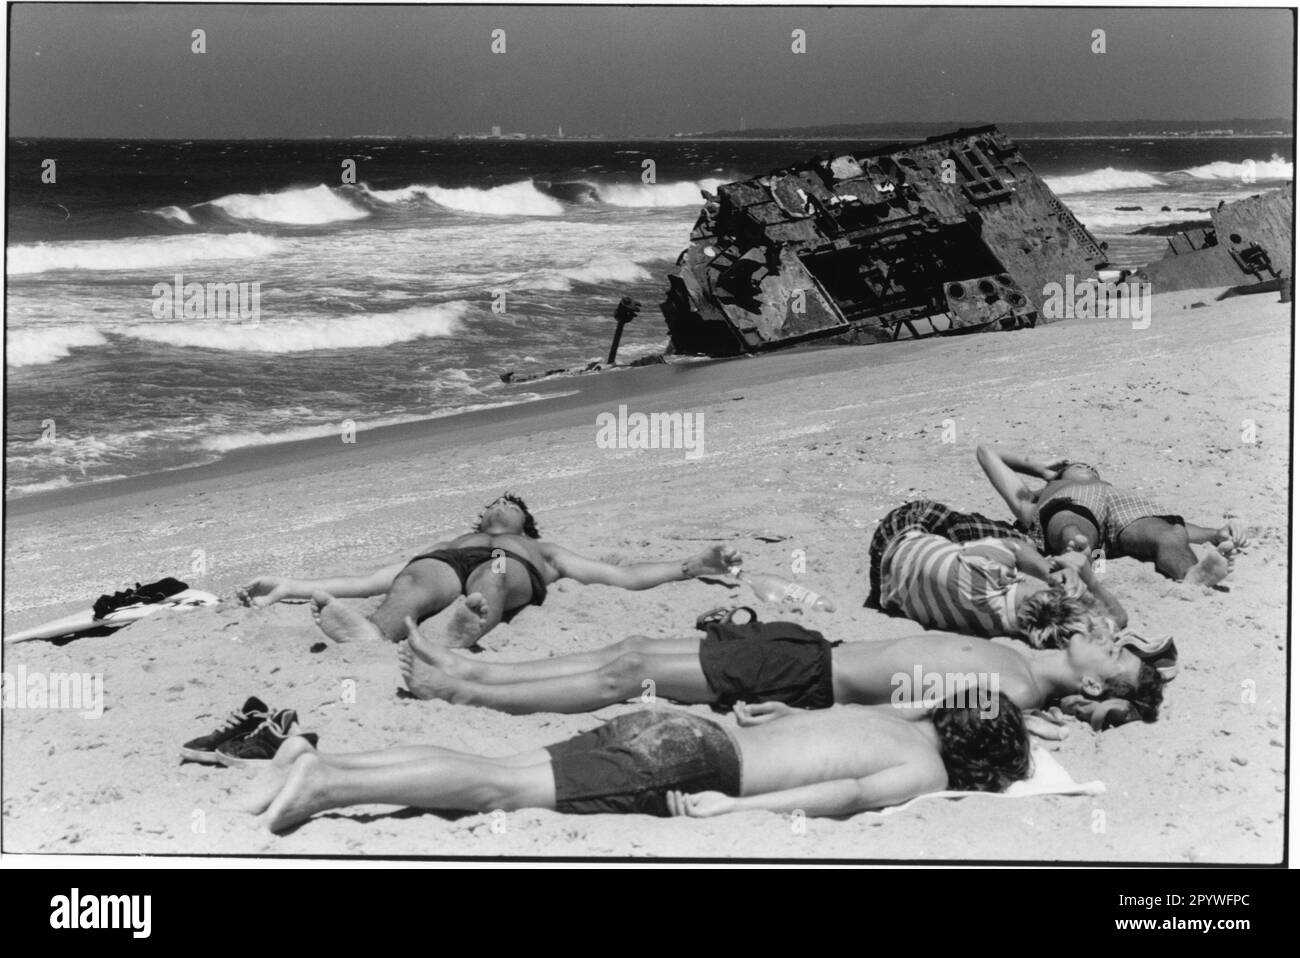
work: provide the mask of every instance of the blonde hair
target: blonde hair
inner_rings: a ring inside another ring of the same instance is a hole
[[[1071,636],[1080,633],[1090,634],[1102,630],[1113,632],[1113,627],[1108,617],[1100,613],[1095,602],[1089,599],[1070,597],[1059,586],[1041,590],[1028,598],[1017,613],[1017,625],[1033,648],[1065,648]]]

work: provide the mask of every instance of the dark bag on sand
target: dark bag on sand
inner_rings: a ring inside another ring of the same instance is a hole
[[[111,595],[105,594],[100,596],[93,605],[92,611],[95,619],[102,619],[114,611],[131,606],[160,602],[187,589],[187,584],[172,577],[168,577],[144,586],[137,582],[135,588],[117,592]]]

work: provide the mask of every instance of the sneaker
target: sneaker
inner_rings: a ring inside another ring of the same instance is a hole
[[[186,742],[180,749],[180,756],[186,760],[208,764],[220,764],[216,753],[217,748],[230,741],[247,735],[252,732],[267,719],[270,709],[257,697],[249,697],[241,709],[231,713],[224,724],[209,734]]]
[[[285,708],[268,717],[253,731],[245,736],[227,741],[216,750],[217,760],[226,766],[235,767],[270,761],[287,738],[292,734],[291,730],[297,723],[297,711]],[[304,736],[314,748],[318,739],[317,734],[309,733]]]

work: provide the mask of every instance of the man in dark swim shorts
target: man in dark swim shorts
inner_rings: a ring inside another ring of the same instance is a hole
[[[618,565],[587,558],[554,543],[541,541],[534,518],[521,498],[507,494],[490,503],[480,515],[473,532],[439,542],[415,556],[365,572],[320,579],[259,578],[240,589],[239,596],[246,604],[262,606],[286,599],[311,598],[314,618],[326,635],[337,641],[384,639],[399,641],[406,636],[405,620],[410,617],[420,622],[442,611],[464,596],[440,635],[453,647],[472,647],[488,631],[529,604],[540,605],[550,584],[566,576],[584,584],[604,584],[636,591],[705,574],[723,574],[742,562],[736,550],[716,545],[686,559]],[[336,599],[385,595],[383,603],[368,617]]]
[[[491,708],[515,714],[591,711],[636,698],[646,704],[665,698],[682,703],[736,709],[738,718],[764,720],[798,709],[826,709],[835,705],[936,704],[934,687],[915,679],[916,674],[944,676],[965,689],[982,676],[994,676],[992,694],[1004,693],[1020,709],[1041,709],[1070,697],[1084,701],[1127,699],[1144,721],[1155,721],[1162,698],[1163,674],[1132,651],[1117,647],[1115,633],[1105,617],[1084,613],[1062,630],[1060,647],[1030,658],[1007,646],[953,634],[928,632],[897,639],[830,643],[819,633],[792,622],[750,623],[709,622],[704,637],[654,639],[636,635],[602,649],[523,662],[493,662],[457,653],[410,626],[410,637],[398,652],[407,689],[416,697]],[[1049,738],[1061,737],[1039,722],[1035,731]]]
[[[945,788],[996,792],[1031,773],[1030,747],[1020,710],[1003,695],[986,709],[950,703],[924,709],[846,706],[747,721],[738,715],[740,727],[727,729],[709,719],[674,709],[653,709],[629,713],[562,743],[497,759],[426,746],[355,755],[318,753],[302,736],[288,739],[242,804],[272,831],[288,829],[323,811],[355,805],[383,804],[499,814],[521,808],[541,808],[576,814],[633,813],[702,817],[747,810],[835,816],[896,804]]]

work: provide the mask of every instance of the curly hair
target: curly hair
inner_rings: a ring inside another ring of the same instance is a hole
[[[948,788],[958,790],[1000,792],[1013,782],[1027,778],[1032,772],[1030,743],[1020,710],[1006,695],[999,693],[997,713],[992,713],[978,707],[956,707],[953,697],[934,710],[932,721],[939,737],[941,757],[948,775]]]
[[[504,500],[515,505],[520,508],[524,515],[525,519],[523,530],[523,534],[534,539],[540,539],[540,533],[534,517],[522,498],[511,493],[506,492],[484,508],[479,514],[476,520],[472,531],[477,532],[481,531],[483,517],[488,507],[498,501]]]
[[[1087,630],[1087,621],[1092,610],[1091,603],[1086,600],[1068,596],[1058,585],[1039,591],[1026,599],[1016,616],[1017,625],[1033,648],[1064,648],[1071,636],[1077,632]]]
[[[1143,721],[1149,723],[1157,720],[1163,697],[1165,683],[1156,667],[1152,663],[1143,661],[1140,666],[1136,686],[1125,678],[1114,677],[1106,682],[1101,698],[1122,698],[1130,702]]]

